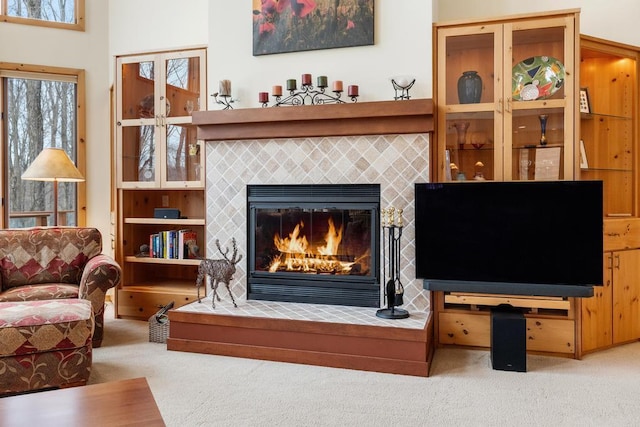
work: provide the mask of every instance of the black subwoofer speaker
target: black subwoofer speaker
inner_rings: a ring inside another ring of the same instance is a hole
[[[491,310],[491,360],[493,369],[509,371],[526,372],[526,321],[522,312],[510,306],[498,306]]]

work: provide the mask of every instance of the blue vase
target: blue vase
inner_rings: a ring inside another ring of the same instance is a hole
[[[482,91],[482,80],[476,71],[464,71],[462,75],[458,80],[457,84],[459,101],[461,104],[478,103],[480,102]]]

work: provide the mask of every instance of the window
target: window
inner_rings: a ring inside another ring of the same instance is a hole
[[[84,31],[84,0],[0,0],[0,17],[3,21],[22,24],[35,25]]]
[[[45,72],[27,71],[28,66],[16,66],[11,68],[0,69],[0,97],[2,108],[2,122],[0,137],[2,141],[3,163],[2,173],[3,211],[3,227],[16,228],[55,224],[54,213],[54,191],[52,182],[22,180],[21,176],[41,151],[50,147],[63,149],[84,176],[84,144],[78,144],[83,141],[84,123],[83,108],[77,108],[83,103],[79,95],[84,93],[83,82],[84,73],[80,70],[54,69],[43,68]],[[85,225],[84,195],[85,184],[80,183],[60,182],[58,186],[58,225]]]

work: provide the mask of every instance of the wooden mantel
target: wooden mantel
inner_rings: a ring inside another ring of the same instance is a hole
[[[197,139],[209,141],[313,137],[423,133],[429,133],[434,131],[433,104],[432,99],[414,99],[414,100],[370,102],[320,105],[257,108],[193,112],[193,122],[197,127]]]

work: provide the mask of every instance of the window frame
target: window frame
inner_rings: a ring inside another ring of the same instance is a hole
[[[8,73],[13,72],[33,73],[34,75],[67,76],[75,78],[77,86],[76,125],[76,166],[82,175],[86,177],[86,105],[85,101],[86,97],[85,70],[80,69],[0,62],[0,73],[4,71]],[[7,162],[6,144],[4,140],[5,130],[5,121],[0,119],[0,156],[2,162],[0,166],[0,197],[2,201],[2,211],[0,215],[0,228],[5,229],[9,224],[8,190],[5,170]],[[76,183],[77,187],[76,194],[76,226],[81,227],[86,226],[87,212],[86,181]],[[4,103],[2,85],[0,83],[0,115],[5,118]]]
[[[81,31],[85,31],[85,0],[75,0],[74,15],[75,13],[75,23],[67,23],[52,21],[20,17],[12,16],[7,14],[8,6],[8,0],[0,0],[0,21],[12,23],[62,29]]]

